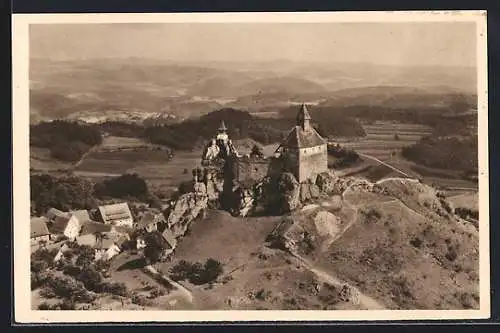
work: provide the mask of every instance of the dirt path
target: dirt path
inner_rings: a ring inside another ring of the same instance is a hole
[[[194,299],[194,298],[191,292],[186,288],[180,284],[174,281],[167,276],[158,271],[157,269],[150,265],[144,267],[145,272],[149,274],[154,276],[155,278],[159,278],[166,282],[166,283],[171,285],[175,287],[182,297],[190,303],[192,304]]]
[[[353,289],[357,290],[357,298],[354,303],[361,305],[364,309],[371,310],[381,310],[386,309],[384,306],[374,299],[362,293],[358,289],[347,283],[342,281],[336,277],[329,273],[321,269],[314,266],[307,260],[299,255],[295,253],[291,253],[294,257],[298,259],[304,266],[306,268],[313,273],[320,279],[337,287],[341,288],[346,285]]]
[[[414,178],[413,176],[409,175],[401,170],[396,168],[393,166],[372,156],[361,153],[358,153],[358,155],[371,159],[401,174],[409,178]]]
[[[92,146],[87,152],[85,152],[79,160],[71,166],[71,169],[75,169],[79,167],[85,158],[91,153],[95,151],[102,146],[100,145],[94,145],[96,146]]]
[[[290,252],[290,254],[301,262],[305,268],[312,272],[320,279],[340,288],[347,285],[349,287],[356,290],[358,295],[355,303],[360,305],[366,309],[376,310],[385,309],[384,306],[374,299],[362,293],[358,289],[327,272],[315,266],[306,259],[294,252]],[[343,235],[348,229],[358,221],[359,215],[358,207],[347,200],[343,199],[343,203],[350,208],[354,210],[354,214],[352,218],[343,229],[341,232],[339,232],[331,242],[330,245]],[[342,196],[344,198],[346,193],[350,190],[353,184],[343,191]]]

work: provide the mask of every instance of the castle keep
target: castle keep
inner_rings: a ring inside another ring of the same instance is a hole
[[[298,182],[303,182],[314,177],[319,174],[328,171],[327,154],[327,141],[319,135],[319,134],[310,123],[311,117],[304,103],[297,116],[296,126],[292,129],[283,143],[278,147],[277,151],[284,160],[285,164],[287,170],[294,174]]]

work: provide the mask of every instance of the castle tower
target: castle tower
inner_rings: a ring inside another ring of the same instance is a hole
[[[310,123],[311,117],[305,104],[302,105],[297,115],[297,121],[296,125],[290,132],[284,142],[280,145],[281,155],[285,161],[285,169],[293,173],[299,182],[303,182],[313,178],[317,175],[328,170],[327,153],[327,141],[319,135],[319,134]]]
[[[310,130],[311,126],[310,123],[311,117],[309,113],[305,104],[302,104],[302,105],[297,116],[297,126],[300,126],[304,131],[306,130]]]
[[[222,120],[220,125],[217,131],[218,131],[217,138],[219,140],[221,140],[225,142],[228,140],[227,128],[224,121]]]

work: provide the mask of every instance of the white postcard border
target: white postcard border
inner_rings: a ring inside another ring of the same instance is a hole
[[[13,157],[14,257],[14,320],[19,323],[136,322],[171,322],[266,321],[339,321],[407,320],[481,319],[490,317],[489,203],[488,150],[488,110],[486,28],[486,11],[441,11],[437,12],[416,11],[412,12],[316,12],[294,13],[189,13],[163,14],[14,14],[12,20],[13,76]],[[90,23],[200,23],[289,22],[303,23],[336,22],[444,22],[465,21],[476,22],[477,30],[478,120],[479,197],[480,217],[479,237],[480,241],[480,310],[398,310],[314,311],[310,310],[290,311],[45,311],[31,309],[30,268],[29,222],[30,218],[29,165],[29,24]]]

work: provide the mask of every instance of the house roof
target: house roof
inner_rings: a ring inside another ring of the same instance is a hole
[[[48,224],[48,227],[51,233],[64,233],[69,221],[70,221],[71,217],[67,216],[56,216],[52,222]]]
[[[326,144],[328,142],[318,134],[315,129],[311,127],[305,130],[299,126],[295,126],[290,132],[287,137],[281,145],[282,147],[293,148],[306,148],[313,147]]]
[[[145,227],[152,224],[157,223],[164,222],[165,219],[162,213],[154,213],[149,211],[149,212],[144,213],[141,219],[136,224],[137,227]]]
[[[106,237],[102,237],[104,238],[97,238],[97,241],[95,247],[97,249],[107,250],[108,249],[115,245],[116,245],[114,239]]]
[[[125,233],[115,233],[111,232],[105,234],[105,237],[112,240],[116,245],[121,246],[122,244],[130,239],[129,235]]]
[[[170,246],[171,248],[175,248],[176,244],[177,246],[177,241],[175,237],[171,231],[168,228],[164,230],[162,234],[163,237],[167,242]]]
[[[71,214],[77,217],[80,222],[84,222],[92,220],[91,219],[89,213],[87,210],[75,210],[77,211],[72,211]]]
[[[35,218],[31,218],[31,220],[30,227],[31,225],[30,236],[32,238],[39,237],[47,235],[51,234],[50,233],[47,226],[47,219],[44,217],[33,217]]]
[[[107,205],[103,206],[99,206],[99,210],[103,219],[104,223],[112,223],[117,220],[121,220],[128,219],[133,220],[133,216],[127,203],[119,203],[115,204]]]
[[[76,237],[76,240],[77,244],[82,246],[83,245],[87,246],[92,247],[96,246],[97,242],[97,238],[96,235],[92,234],[84,234]]]
[[[45,215],[46,218],[50,220],[51,220],[59,216],[68,216],[68,213],[62,211],[55,208],[50,208]]]
[[[100,222],[90,221],[91,220],[87,221],[82,224],[82,228],[80,232],[80,235],[93,234],[107,232],[111,231],[111,227],[109,224],[105,224]]]

